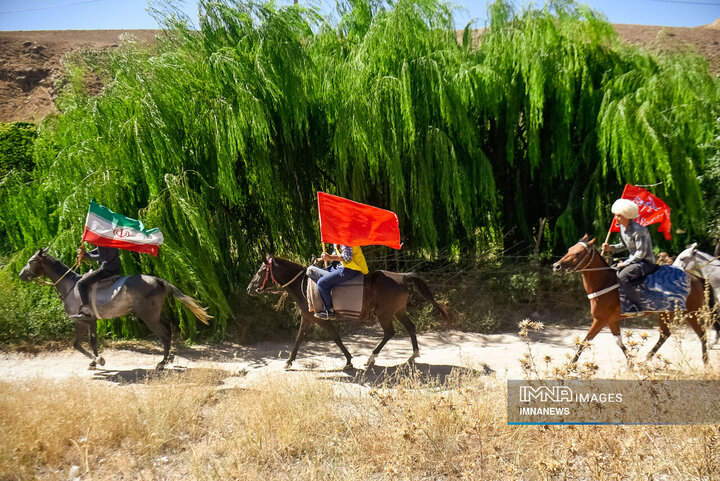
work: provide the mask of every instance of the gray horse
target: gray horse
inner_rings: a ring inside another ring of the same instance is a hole
[[[674,266],[679,267],[688,272],[693,271],[695,274],[709,282],[715,302],[720,301],[720,260],[713,256],[697,249],[697,243],[693,243],[677,256],[673,264]],[[708,345],[715,345],[720,337],[720,323],[716,320],[713,325],[714,338],[709,340]]]
[[[104,365],[104,359],[98,356],[96,331],[98,319],[110,319],[133,313],[145,323],[153,333],[160,338],[164,349],[164,357],[155,369],[162,370],[167,362],[171,362],[170,350],[172,333],[170,322],[162,316],[162,308],[168,292],[172,293],[177,299],[188,307],[201,322],[208,324],[208,320],[212,318],[194,299],[184,294],[169,282],[161,278],[145,275],[132,275],[109,280],[98,285],[94,306],[95,319],[88,321],[76,321],[76,334],[74,347],[92,360],[90,367],[94,368],[97,364]],[[47,249],[43,248],[35,252],[19,274],[20,280],[27,281],[37,278],[47,277],[58,291],[68,315],[76,313],[80,305],[79,291],[76,285],[81,276],[73,271],[60,261],[47,254]],[[82,346],[81,339],[82,327],[87,327],[93,354],[88,353]]]

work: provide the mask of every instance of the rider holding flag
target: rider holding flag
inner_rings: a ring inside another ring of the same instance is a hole
[[[99,246],[87,253],[82,245],[78,249],[77,253],[79,262],[87,258],[100,264],[98,269],[92,270],[87,273],[78,281],[76,285],[78,289],[81,301],[81,305],[77,314],[69,316],[73,319],[82,320],[90,320],[94,319],[89,302],[89,288],[91,284],[98,282],[104,279],[121,274],[121,262],[118,248]]]
[[[620,243],[614,244],[603,243],[602,248],[603,252],[614,253],[628,250],[630,254],[628,258],[617,265],[618,270],[617,275],[621,290],[635,306],[639,306],[640,302],[639,294],[635,289],[643,280],[648,275],[656,271],[658,267],[655,261],[651,238],[648,229],[634,220],[639,216],[639,208],[637,204],[629,199],[622,198],[615,201],[611,209],[620,227]]]

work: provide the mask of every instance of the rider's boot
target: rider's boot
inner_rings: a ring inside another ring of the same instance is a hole
[[[93,320],[94,316],[91,311],[89,305],[82,304],[77,314],[71,315],[69,316],[71,319],[87,321],[88,320]]]

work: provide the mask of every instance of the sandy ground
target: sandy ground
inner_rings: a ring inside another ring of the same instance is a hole
[[[201,345],[180,348],[170,369],[180,371],[195,369],[223,370],[228,373],[224,385],[246,385],[257,381],[269,374],[293,375],[301,372],[336,381],[366,379],[360,385],[376,384],[403,367],[412,351],[408,337],[398,335],[385,346],[373,368],[366,370],[364,364],[381,335],[378,331],[368,328],[344,337],[344,342],[353,355],[354,370],[343,371],[344,358],[333,341],[312,341],[303,343],[293,368],[287,372],[284,367],[292,342],[268,342],[247,346],[233,344]],[[446,331],[418,335],[421,355],[416,361],[416,369],[422,375],[443,380],[457,368],[477,375],[494,376],[500,380],[524,378],[520,360],[528,351],[528,345],[517,333],[485,334]],[[158,345],[144,343],[127,348],[104,349],[101,353],[107,363],[100,369],[88,370],[88,359],[71,349],[34,354],[20,353],[0,353],[0,379],[7,381],[20,381],[40,378],[60,380],[75,376],[95,381],[120,385],[141,381],[154,374],[154,365],[161,359],[161,351]],[[530,349],[539,371],[562,365],[573,350],[574,338],[585,336],[585,329],[546,328],[540,332],[531,333]],[[595,362],[599,367],[596,378],[610,378],[625,373],[628,365],[609,331],[602,331],[583,354],[580,362]],[[672,362],[672,368],[691,373],[702,371],[699,340],[691,330],[682,328],[660,349],[659,354]],[[648,339],[640,346],[639,355],[642,359],[659,337],[656,329],[628,328],[639,342],[642,331],[648,333]],[[710,350],[710,362],[713,366],[720,361],[720,350]],[[546,355],[551,357],[549,365],[545,362]]]

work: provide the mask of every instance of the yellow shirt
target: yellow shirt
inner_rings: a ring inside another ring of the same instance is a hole
[[[368,274],[369,272],[364,256],[360,247],[358,246],[356,247],[352,247],[352,258],[347,262],[341,260],[342,265],[346,268],[362,272],[364,274]],[[336,249],[339,253],[341,250],[336,244]]]

